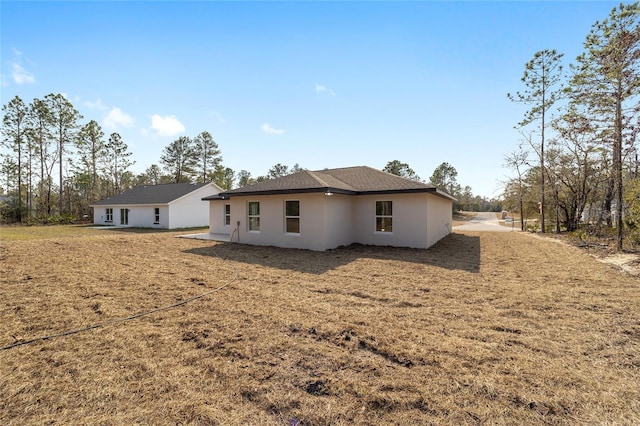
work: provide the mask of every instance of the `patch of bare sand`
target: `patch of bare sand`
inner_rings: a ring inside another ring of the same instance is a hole
[[[578,247],[562,238],[559,238],[554,234],[543,235],[535,233],[523,233],[523,234],[548,241],[558,243],[582,252],[584,252],[590,255],[595,259],[600,262],[614,266],[626,273],[633,276],[640,276],[640,253],[620,253],[610,252],[606,250],[590,248],[590,246],[585,246],[585,248]]]
[[[619,253],[617,254],[611,254],[604,257],[593,256],[600,261],[613,265],[630,274],[631,275],[636,276],[640,275],[640,255],[634,254]]]

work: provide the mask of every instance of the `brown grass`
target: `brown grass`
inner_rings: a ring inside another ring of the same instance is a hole
[[[518,233],[453,234],[427,251],[356,246],[321,253],[173,238],[177,233],[134,234],[78,229],[78,237],[3,241],[0,250],[0,346],[119,318],[205,293],[237,277],[224,289],[187,305],[89,331],[0,351],[0,424],[200,424],[307,425],[386,424],[640,424],[640,281],[571,247]]]

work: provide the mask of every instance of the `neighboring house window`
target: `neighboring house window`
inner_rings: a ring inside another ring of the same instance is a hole
[[[392,201],[376,201],[376,232],[392,232]]]
[[[106,208],[106,217],[105,222],[113,222],[113,209],[111,208]]]
[[[160,209],[158,208],[154,208],[154,224],[159,224],[160,220]]]
[[[127,225],[128,223],[128,215],[129,209],[120,209],[120,224],[123,225]]]
[[[260,202],[248,202],[248,223],[249,231],[260,231]]]
[[[231,208],[230,204],[225,204],[224,207],[224,225],[226,226],[230,226],[231,222]]]
[[[299,201],[285,201],[285,232],[289,233],[300,234],[300,220],[299,205]]]

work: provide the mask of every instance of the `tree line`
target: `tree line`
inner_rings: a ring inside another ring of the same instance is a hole
[[[444,162],[435,168],[428,182],[456,198],[453,204],[453,211],[470,211],[474,212],[483,211],[493,211],[498,212],[502,210],[502,204],[501,200],[495,199],[488,200],[478,195],[473,195],[472,189],[469,185],[462,187],[457,180],[458,172],[455,167],[447,162]],[[383,169],[383,171],[416,181],[423,182],[423,181],[408,164],[397,160],[392,160],[387,163]]]
[[[131,159],[132,153],[119,133],[115,132],[107,136],[95,119],[82,123],[83,117],[66,97],[60,94],[49,94],[28,104],[17,96],[3,106],[2,135],[1,145],[5,149],[0,156],[0,213],[2,222],[67,222],[82,218],[91,219],[92,210],[89,206],[92,202],[115,195],[139,185],[179,182],[214,182],[225,189],[230,189],[237,179],[241,182],[251,182],[251,175],[244,170],[236,175],[234,171],[222,165],[221,151],[210,133],[205,131],[192,138],[181,136],[164,148],[159,164],[153,164],[140,174],[134,174],[131,169],[135,162]]]
[[[439,189],[456,198],[452,206],[454,212],[459,210],[476,212],[481,211],[493,211],[498,212],[502,210],[502,204],[501,200],[495,199],[488,200],[478,195],[474,195],[470,186],[466,186],[462,187],[457,181],[458,171],[449,162],[444,162],[437,166],[428,180],[428,182]],[[390,160],[384,167],[382,171],[408,179],[420,182],[425,182],[410,166],[410,165],[399,160]],[[266,175],[244,181],[240,186],[268,179],[277,178],[303,170],[297,163],[292,167],[278,163],[269,169]]]
[[[640,191],[636,137],[640,124],[640,43],[640,5],[636,2],[615,7],[606,19],[594,23],[584,42],[584,50],[567,69],[563,65],[564,55],[553,49],[538,50],[526,65],[522,79],[524,90],[506,96],[513,101],[527,105],[528,109],[518,126],[521,137],[517,148],[505,156],[505,165],[515,173],[506,183],[503,198],[506,206],[521,213],[521,228],[525,230],[525,219],[536,217],[540,232],[576,231],[584,222],[612,230],[618,250],[622,249],[623,233],[625,226],[640,243],[640,216],[636,213]]]
[[[50,94],[26,104],[18,95],[2,107],[2,145],[5,149],[0,156],[0,214],[2,222],[47,223],[71,222],[82,218],[92,220],[91,203],[120,193],[136,186],[186,182],[213,182],[225,190],[283,176],[303,170],[297,162],[291,167],[277,162],[265,175],[254,177],[246,170],[235,171],[223,165],[221,151],[210,132],[204,131],[194,137],[180,136],[164,148],[158,163],[150,165],[143,173],[135,174],[130,170],[134,163],[128,146],[119,133],[114,132],[107,136],[97,121],[93,120],[83,123],[83,117],[66,97],[60,94]],[[501,210],[497,200],[488,201],[472,194],[470,186],[462,188],[457,182],[457,170],[446,161],[435,169],[430,182],[457,198],[454,210]],[[385,166],[384,171],[418,181],[423,181],[408,165],[393,159]]]

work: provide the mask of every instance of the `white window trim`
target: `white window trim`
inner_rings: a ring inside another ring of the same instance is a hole
[[[160,208],[154,208],[154,224],[156,224],[156,225],[160,223]],[[156,212],[157,210],[157,214]]]
[[[392,228],[393,230],[393,213],[390,215],[378,215],[376,211],[376,206],[378,202],[391,202],[392,210],[393,212],[393,200],[375,200],[374,207],[374,234],[381,235],[393,235],[393,231],[378,231],[377,228],[377,219],[380,218],[391,218]]]
[[[105,223],[113,223],[113,208],[105,208]]]
[[[248,201],[247,204],[247,232],[252,233],[260,233],[260,213],[257,214],[259,215],[250,215],[250,213],[249,204],[253,203],[257,203],[258,205],[258,213],[260,210],[260,202],[258,201]],[[251,218],[256,218],[257,216],[259,224],[259,229],[255,230],[251,230]]]
[[[284,205],[284,227],[285,235],[294,236],[299,236],[301,235],[300,231],[298,232],[288,232],[287,229],[287,219],[291,218],[294,219],[298,219],[298,226],[300,230],[301,221],[300,208],[300,201],[298,200],[285,200]],[[287,202],[297,202],[298,204],[298,216],[287,216],[287,213],[286,208]]]
[[[223,209],[223,226],[231,226],[231,204],[229,203],[225,203]],[[229,208],[229,212],[227,215],[227,205]],[[229,219],[229,223],[227,223],[227,218]]]

